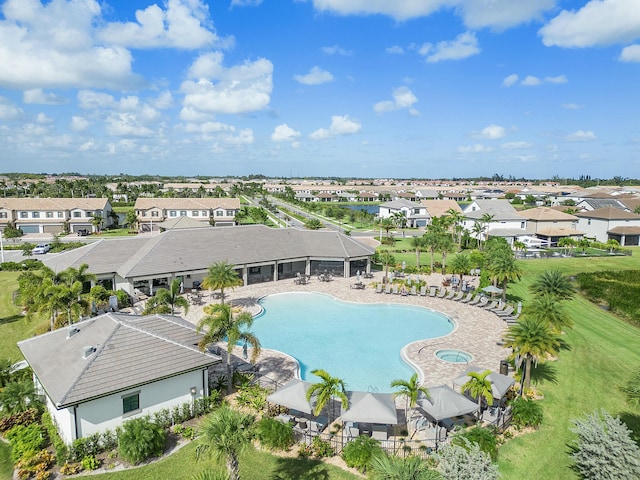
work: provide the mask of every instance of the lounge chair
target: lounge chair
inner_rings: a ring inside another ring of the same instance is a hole
[[[427,287],[426,286],[422,286],[420,289],[420,296],[426,296],[426,291]]]
[[[400,293],[399,288],[400,287],[396,284],[394,284],[392,288],[392,292],[394,295],[398,295]]]
[[[385,294],[391,294],[391,284],[387,284],[385,290]]]
[[[512,315],[514,311],[514,307],[509,305],[508,305],[502,310],[495,310],[494,313],[499,316],[502,317],[506,316],[510,316]]]
[[[451,289],[449,292],[445,298],[445,299],[450,300],[452,300],[456,294],[455,290]]]
[[[446,288],[440,288],[438,294],[436,295],[438,299],[439,298],[444,298],[446,294]]]
[[[483,308],[486,310],[490,310],[497,307],[498,303],[498,301],[492,301],[491,303],[482,307]]]
[[[510,325],[517,323],[517,321],[520,315],[518,312],[516,315],[510,316],[502,317],[505,322]]]
[[[376,287],[376,293],[382,293],[383,289],[383,288],[382,284],[378,284]]]
[[[414,296],[418,295],[417,294],[416,286],[414,284],[411,288],[410,295]]]
[[[468,302],[468,305],[476,305],[481,301],[482,297],[481,295],[476,295],[472,300]]]
[[[434,297],[436,296],[437,288],[439,287],[435,286],[431,286],[429,287],[430,289],[429,295],[430,297]]]
[[[476,305],[479,307],[485,307],[489,302],[488,298],[484,296],[481,296],[479,303]]]
[[[463,298],[464,294],[465,293],[461,291],[457,293],[455,297],[452,298],[453,301],[459,301]]]
[[[466,303],[470,302],[473,296],[473,293],[471,292],[469,292],[465,297],[460,300],[461,303]]]

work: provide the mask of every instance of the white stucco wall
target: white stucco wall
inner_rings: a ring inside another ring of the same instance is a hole
[[[174,406],[189,402],[207,395],[206,386],[207,371],[199,370],[152,383],[147,385],[104,397],[78,405],[75,413],[78,423],[77,429],[78,437],[85,437],[95,433],[107,430],[113,430],[127,420],[132,418],[149,415],[166,408],[170,409]],[[67,443],[71,443],[75,438],[74,407],[58,410],[51,406],[52,413],[60,430],[61,436]],[[134,413],[123,415],[123,407],[122,398],[139,391],[140,409]],[[194,398],[191,394],[191,387],[196,387],[197,392]]]

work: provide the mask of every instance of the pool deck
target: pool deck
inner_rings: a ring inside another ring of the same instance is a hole
[[[452,333],[442,337],[417,341],[406,346],[403,350],[404,359],[420,372],[423,386],[450,385],[470,365],[499,371],[500,361],[508,357],[510,350],[498,345],[507,327],[505,322],[496,315],[481,308],[450,300],[426,296],[408,296],[380,293],[376,293],[373,283],[380,282],[383,274],[377,271],[372,279],[363,281],[368,286],[363,290],[350,288],[356,279],[337,278],[329,282],[320,282],[314,276],[307,285],[296,285],[292,279],[247,286],[225,291],[225,301],[234,305],[241,305],[254,315],[261,311],[257,301],[266,295],[289,292],[314,292],[328,294],[345,301],[365,303],[398,303],[425,307],[444,313],[457,324]],[[296,375],[297,363],[290,356],[271,350],[264,349],[257,362],[262,373],[278,384],[282,384]],[[468,364],[454,364],[438,359],[435,355],[437,350],[452,349],[465,351],[474,357]],[[183,317],[195,324],[204,315],[203,311],[204,305],[193,305]],[[428,285],[440,285],[442,278],[438,273],[428,276],[421,275],[422,279],[427,279]],[[390,322],[402,329],[402,318],[389,318]],[[235,356],[242,359],[242,349],[236,346]],[[476,286],[477,279],[467,277],[467,281]],[[224,351],[226,345],[220,344]]]

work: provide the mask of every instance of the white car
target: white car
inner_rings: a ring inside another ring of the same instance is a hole
[[[34,248],[32,253],[35,254],[45,254],[49,252],[51,248],[50,244],[39,244]]]

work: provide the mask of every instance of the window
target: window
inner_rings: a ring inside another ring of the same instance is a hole
[[[169,216],[171,217],[175,217],[177,216],[177,212],[173,210],[169,211]]]
[[[20,218],[28,218],[28,212],[22,212],[21,210],[20,214]]]
[[[86,214],[87,217],[93,217],[93,212],[89,211],[87,211]]]
[[[232,210],[226,210],[226,215],[230,217],[234,216],[234,211]]]
[[[40,218],[40,212],[32,212],[32,218]]]
[[[588,219],[587,224],[590,225],[591,225],[591,219]]]
[[[139,397],[139,391],[134,394],[127,395],[122,397],[123,411],[123,415],[130,413],[135,412],[140,410]]]
[[[185,216],[187,215],[186,211],[180,211],[180,216]]]
[[[46,218],[53,218],[53,212],[46,212]]]
[[[519,228],[524,229],[526,228],[525,226],[525,222],[523,222],[525,221],[521,222],[521,227]]]
[[[73,217],[76,218],[80,218],[82,214],[83,213],[79,211],[75,211],[74,213],[73,211]]]
[[[64,218],[64,212],[60,211],[58,211],[57,214],[57,218]]]
[[[154,217],[159,217],[159,212],[154,210],[155,211],[151,211],[151,216]]]
[[[208,212],[206,211],[202,211],[202,216],[206,217],[207,215],[208,217]]]
[[[192,211],[192,216],[195,217],[199,216],[199,211]]]
[[[0,212],[0,218],[8,218],[7,212]]]
[[[219,217],[223,216],[224,212],[222,210],[218,210],[217,212],[216,210],[216,216]]]

